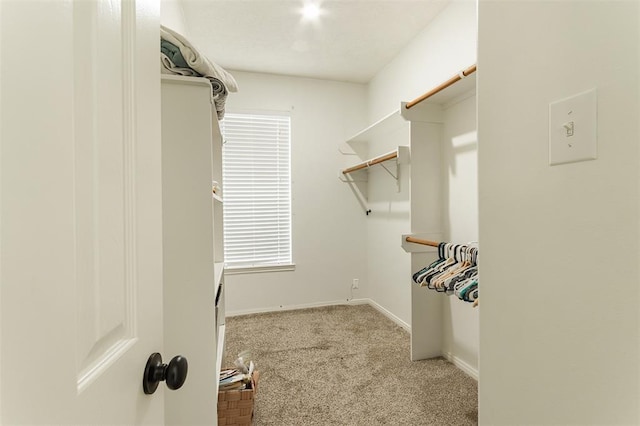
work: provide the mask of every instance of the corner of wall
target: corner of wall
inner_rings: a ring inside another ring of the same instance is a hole
[[[475,63],[477,59],[477,30],[478,26],[477,1],[451,1],[406,47],[369,82],[368,93],[368,115],[370,122],[374,122],[388,113],[397,109],[402,101],[409,101],[445,80],[455,73]]]
[[[183,8],[180,0],[161,0],[160,4],[161,22],[162,25],[170,28],[188,38],[188,32],[186,20]]]

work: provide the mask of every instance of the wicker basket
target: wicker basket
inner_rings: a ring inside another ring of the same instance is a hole
[[[254,401],[258,383],[259,373],[254,370],[251,382],[252,384],[251,389],[237,390],[219,391],[218,396],[217,413],[219,426],[251,426],[253,419],[254,405]]]

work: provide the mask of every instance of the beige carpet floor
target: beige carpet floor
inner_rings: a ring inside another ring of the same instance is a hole
[[[410,362],[410,336],[405,330],[368,305],[342,305],[328,307],[230,317],[226,321],[226,344],[223,365],[230,366],[240,351],[247,349],[251,350],[260,372],[260,380],[256,397],[254,424],[286,426],[301,425],[477,425],[477,382],[443,358]]]

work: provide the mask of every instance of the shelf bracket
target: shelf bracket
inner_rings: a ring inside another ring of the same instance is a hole
[[[394,179],[398,180],[399,174],[400,169],[399,168],[397,162],[396,163],[397,170],[395,176],[384,164],[380,163],[380,166],[386,170],[389,175],[391,175]]]
[[[400,193],[401,191],[401,185],[400,176],[401,172],[400,161],[396,159],[396,172],[395,174],[387,167],[382,163],[379,164],[389,175],[395,179],[397,188],[397,192]]]

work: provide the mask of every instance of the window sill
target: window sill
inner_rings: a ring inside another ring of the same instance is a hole
[[[258,273],[275,272],[291,271],[295,271],[295,264],[287,264],[285,265],[262,266],[248,267],[226,267],[224,271],[225,271],[225,275],[248,274]]]

